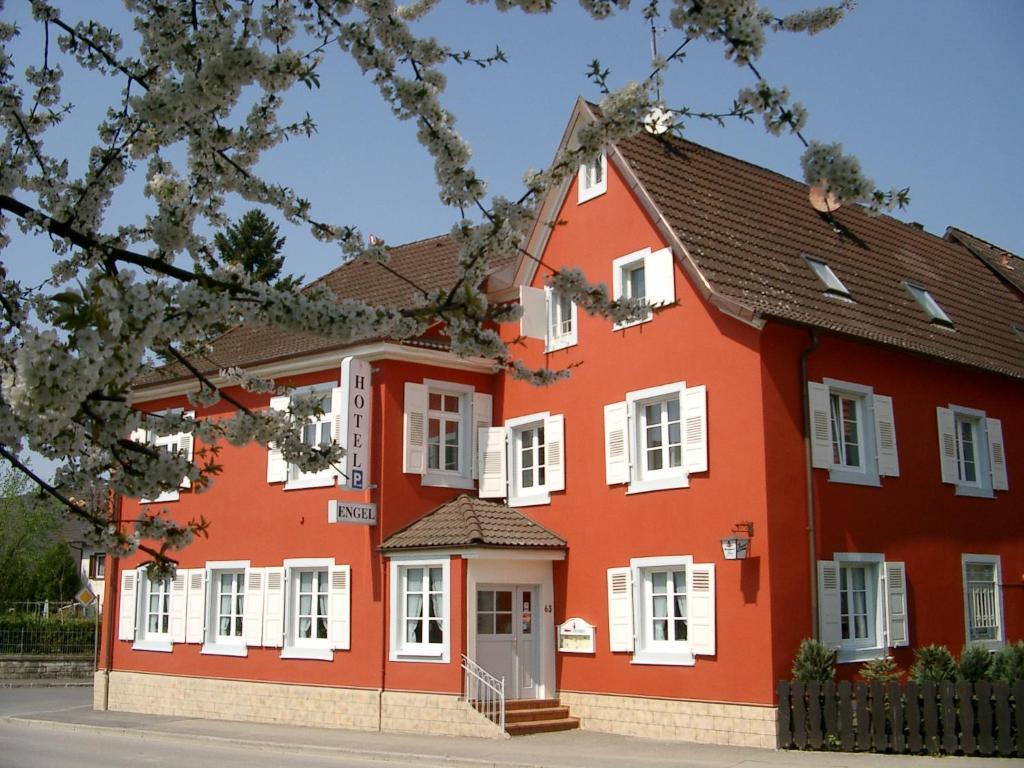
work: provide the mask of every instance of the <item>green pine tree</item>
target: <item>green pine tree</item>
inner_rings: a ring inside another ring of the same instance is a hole
[[[299,287],[302,277],[288,276],[277,279],[284,265],[285,258],[281,253],[286,238],[279,235],[279,228],[261,210],[253,209],[245,213],[237,223],[228,225],[225,231],[214,236],[214,242],[222,264],[238,266],[256,281],[269,283],[273,282],[282,287]]]

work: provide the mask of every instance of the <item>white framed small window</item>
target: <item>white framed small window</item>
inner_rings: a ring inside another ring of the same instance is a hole
[[[465,393],[440,389],[430,389],[428,393],[427,434],[427,472],[432,473],[462,475],[465,468],[464,438],[466,415]]]
[[[208,563],[206,573],[204,594],[205,600],[203,643],[202,653],[221,655],[247,655],[246,620],[247,562],[218,564]],[[190,603],[196,592],[190,591]],[[200,573],[194,570],[193,578]]]
[[[507,419],[504,426],[481,429],[479,438],[481,475],[479,494],[481,498],[507,498],[510,506],[516,507],[549,504],[551,492],[565,490],[564,443],[564,417],[543,412]]]
[[[613,271],[612,278],[614,300],[631,299],[644,300],[652,306],[665,306],[675,302],[675,263],[670,247],[654,251],[649,247],[612,260]],[[649,310],[637,320],[613,324],[613,330],[619,330],[650,321],[653,317],[653,312]]]
[[[581,204],[600,195],[604,194],[607,190],[607,153],[603,153],[590,162],[580,166],[578,174],[578,203]]]
[[[172,648],[172,623],[176,616],[171,612],[184,607],[175,603],[174,581],[169,578],[158,580],[151,579],[145,569],[137,569],[138,598],[137,625],[134,640],[133,649],[138,650],[170,652]],[[175,578],[184,580],[184,574],[179,572]],[[184,591],[178,591],[182,596],[178,599],[184,600]]]
[[[553,290],[549,287],[545,289],[547,316],[546,351],[550,352],[572,346],[577,343],[577,309],[576,305],[569,296]]]
[[[157,450],[180,455],[189,461],[193,459],[194,447],[193,435],[187,433],[176,433],[168,435],[158,435],[154,432],[140,429],[132,433],[131,438],[134,442],[145,443]],[[165,503],[180,500],[179,488],[162,492],[152,499],[139,499],[140,503],[144,504],[155,503]],[[181,414],[188,418],[194,418],[196,412],[192,411],[182,413],[180,408],[165,412],[171,414]],[[190,488],[191,482],[187,476],[182,478],[180,488]]]
[[[905,563],[895,561],[887,562],[882,553],[835,553],[832,561],[818,561],[819,633],[823,643],[838,649],[838,662],[857,662],[884,656],[890,647],[901,647],[909,644],[906,575]]]
[[[976,554],[965,554],[961,555],[964,599],[965,623],[965,638],[967,644],[977,644],[994,650],[1004,644],[1004,632],[1003,607],[1001,583],[1001,561],[999,556]]]
[[[334,407],[340,404],[340,396],[333,394],[336,389],[341,390],[330,382],[296,389],[291,392],[292,397],[300,395],[315,395],[318,399],[320,413],[311,415],[301,429],[301,439],[304,444],[313,447],[330,446],[334,440]],[[336,468],[328,467],[317,472],[303,472],[295,464],[288,464],[286,490],[334,486],[338,472]]]
[[[267,569],[267,595],[264,619],[263,645],[277,645],[273,638],[280,632],[273,628],[280,622],[279,610],[284,610],[282,658],[333,660],[334,649],[348,649],[350,640],[350,565],[336,565],[331,558],[299,558],[284,560],[284,601],[271,600],[270,592],[273,588],[271,569]]]
[[[391,621],[391,660],[448,663],[450,656],[450,559],[392,558],[390,569]]]
[[[422,475],[421,485],[456,488],[472,488],[478,474],[477,455],[478,430],[491,425],[492,399],[490,395],[473,391],[474,387],[457,383],[425,379],[422,383],[405,382],[404,457],[403,471]]]
[[[954,324],[947,314],[930,293],[928,290],[921,286],[910,282],[904,282],[904,286],[928,317],[930,322],[945,327],[952,328]]]
[[[948,408],[937,408],[941,476],[943,482],[955,485],[957,495],[992,498],[995,490],[1008,490],[1007,464],[1000,420],[988,417],[984,411],[951,404]]]
[[[825,287],[825,295],[837,298],[852,300],[852,298],[849,290],[827,263],[804,254],[804,259],[808,265]]]
[[[826,378],[821,383],[808,381],[808,398],[812,445],[812,466],[829,470],[829,481],[864,485],[879,486],[881,476],[899,476],[899,466],[892,398],[875,394],[871,387],[855,383]]]

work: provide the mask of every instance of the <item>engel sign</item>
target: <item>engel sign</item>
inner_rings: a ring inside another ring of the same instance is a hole
[[[339,523],[358,524],[374,526],[377,522],[377,508],[375,503],[349,503],[331,499],[328,503],[328,523]]]

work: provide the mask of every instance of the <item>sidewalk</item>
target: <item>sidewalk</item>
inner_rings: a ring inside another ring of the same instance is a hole
[[[671,768],[761,768],[765,767],[824,768],[887,766],[891,768],[956,768],[1024,765],[1024,760],[943,757],[939,758],[846,753],[777,751],[669,742],[596,733],[581,730],[496,740],[354,732],[280,725],[218,721],[118,712],[97,712],[85,705],[56,711],[19,714],[1,718],[3,722],[31,728],[101,732],[155,740],[194,740],[248,746],[255,749],[355,757],[408,765],[520,768],[620,768],[637,765]]]
[[[52,688],[75,687],[92,687],[94,683],[92,677],[87,678],[46,678],[24,679],[4,679],[0,680],[0,689],[13,688]]]

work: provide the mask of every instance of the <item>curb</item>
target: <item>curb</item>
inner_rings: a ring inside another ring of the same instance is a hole
[[[50,727],[73,732],[103,732],[145,739],[174,740],[183,738],[211,743],[244,746],[265,751],[283,751],[322,755],[336,754],[383,762],[398,762],[437,766],[465,766],[469,768],[547,768],[543,763],[509,762],[447,755],[363,749],[339,746],[323,746],[271,741],[263,741],[206,734],[178,733],[147,729],[45,720],[16,716],[0,716],[0,723],[19,725],[25,727]]]
[[[68,679],[57,679],[49,680],[43,679],[21,680],[0,680],[0,689],[23,688],[59,688],[82,687],[93,687],[94,683],[91,678],[84,678],[80,680]]]

